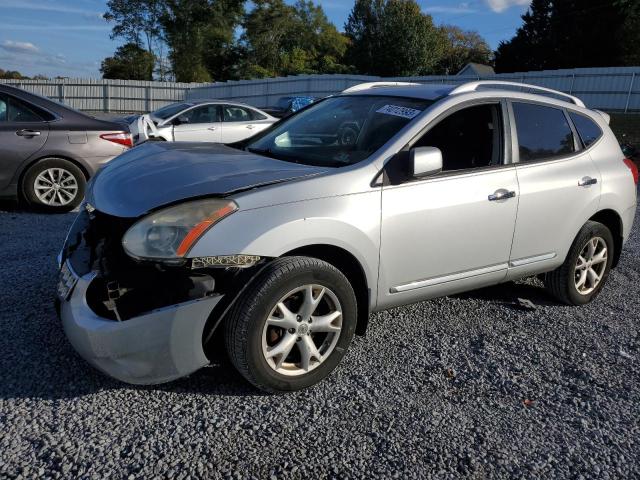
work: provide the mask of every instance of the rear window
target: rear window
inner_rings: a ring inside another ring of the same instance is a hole
[[[527,162],[547,159],[573,153],[575,149],[573,134],[563,110],[557,108],[525,103],[513,103],[513,108],[517,132],[519,146],[520,162]]]
[[[153,113],[154,116],[163,120],[165,120],[186,109],[192,106],[192,104],[184,103],[178,103],[176,104],[171,104],[161,108]]]
[[[599,126],[594,121],[583,115],[574,112],[570,112],[571,119],[582,141],[583,145],[587,148],[594,143],[601,137],[603,133]]]

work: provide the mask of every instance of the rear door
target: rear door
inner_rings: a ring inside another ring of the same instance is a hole
[[[41,149],[46,142],[49,130],[48,124],[41,114],[37,113],[37,108],[8,95],[0,94],[0,189],[5,188],[15,176],[20,165]]]
[[[518,214],[510,262],[509,278],[516,278],[528,274],[550,269],[562,263],[577,233],[588,218],[597,212],[600,194],[601,177],[588,152],[583,149],[567,113],[564,109],[541,103],[514,101],[509,104],[513,122],[514,156],[517,160],[516,169],[520,191]]]
[[[220,105],[200,105],[194,107],[179,115],[174,121],[173,135],[175,141],[215,142],[219,143],[221,138]]]
[[[267,117],[252,109],[237,105],[223,105],[222,112],[222,143],[232,143],[246,139],[267,128],[271,123]]]

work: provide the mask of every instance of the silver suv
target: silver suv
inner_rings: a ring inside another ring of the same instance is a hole
[[[622,153],[604,113],[588,110],[578,98],[536,87],[495,82],[476,82],[458,86],[365,84],[317,102],[250,139],[231,146],[152,142],[129,150],[98,173],[88,187],[86,201],[67,238],[60,257],[59,308],[67,338],[88,362],[117,379],[136,384],[162,383],[187,375],[210,363],[208,359],[225,345],[230,361],[249,382],[266,392],[294,390],[314,385],[329,374],[343,357],[355,333],[364,334],[371,312],[540,274],[552,294],[569,305],[587,304],[599,294],[629,235],[635,211],[638,170]]]

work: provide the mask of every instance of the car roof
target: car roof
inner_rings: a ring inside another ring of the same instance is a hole
[[[359,90],[343,92],[343,95],[374,95],[415,98],[429,100],[436,100],[449,95],[456,87],[455,85],[439,84],[405,84],[403,85],[388,85],[374,86],[370,88]]]

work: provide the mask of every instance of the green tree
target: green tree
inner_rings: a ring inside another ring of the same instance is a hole
[[[30,77],[23,76],[20,72],[0,69],[0,78],[3,79],[27,79]]]
[[[254,7],[245,17],[242,41],[246,56],[243,74],[254,77],[309,73],[333,73],[350,70],[342,62],[348,41],[327,18],[322,7],[307,0],[300,0],[294,5],[286,5],[283,0],[254,0]]]
[[[225,65],[232,46],[235,29],[242,16],[244,1],[240,0],[165,0],[165,11],[161,17],[161,23],[164,33],[164,37],[169,47],[169,55],[176,80],[184,82],[204,82],[224,78],[224,74],[219,75],[214,69]]]
[[[476,31],[466,31],[456,26],[450,25],[445,25],[440,27],[442,32],[446,37],[446,41],[443,55],[437,67],[438,73],[445,74],[455,74],[469,63],[492,64],[492,53],[491,49],[485,40]]]
[[[429,74],[434,72],[443,55],[446,43],[445,37],[439,29],[434,26],[432,17],[423,13],[415,0],[356,0],[345,26],[345,33],[351,42],[347,54],[347,61],[353,64],[360,73],[384,76],[405,76]]]
[[[144,80],[152,80],[155,61],[154,55],[134,43],[129,43],[117,48],[113,57],[108,57],[103,60],[100,69],[104,79]]]
[[[606,1],[600,0],[533,0],[529,9],[522,17],[523,23],[511,40],[500,44],[495,54],[496,70],[502,72],[567,68],[617,66],[633,64],[640,60],[640,53],[637,47],[640,41],[640,30],[638,29],[637,0]]]
[[[104,19],[114,24],[112,29],[111,38],[122,38],[128,42],[141,46],[145,45],[147,51],[154,53],[155,45],[161,36],[161,30],[160,19],[164,10],[164,0],[108,0],[107,5],[108,10],[103,16]]]

